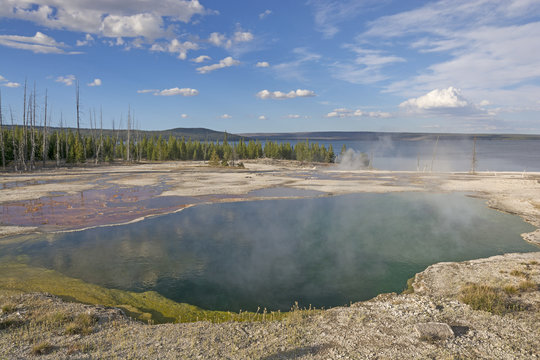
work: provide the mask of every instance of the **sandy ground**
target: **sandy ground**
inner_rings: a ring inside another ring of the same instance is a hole
[[[322,164],[304,164],[292,161],[263,160],[244,161],[245,169],[233,168],[212,168],[201,162],[175,162],[50,170],[27,174],[4,173],[0,178],[0,205],[3,211],[0,220],[0,237],[26,232],[49,231],[84,228],[132,221],[152,215],[168,213],[201,202],[241,201],[258,199],[262,196],[250,196],[251,191],[269,188],[284,188],[319,191],[321,196],[363,192],[378,193],[414,191],[445,192],[462,192],[485,199],[490,207],[518,215],[536,227],[540,227],[540,173],[478,173],[473,175],[465,173],[438,173],[402,172],[375,170],[339,170],[337,166]],[[540,243],[540,230],[523,236],[528,241]],[[148,208],[144,207],[144,201],[161,198],[168,200]],[[107,204],[112,201],[116,203],[114,209],[109,209]]]

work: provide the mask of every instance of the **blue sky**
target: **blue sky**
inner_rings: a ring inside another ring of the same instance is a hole
[[[79,82],[82,110],[82,125],[88,128],[90,112],[103,110],[104,127],[124,125],[129,107],[133,110],[139,129],[165,129],[177,127],[204,127],[232,132],[280,132],[325,130],[494,133],[540,133],[540,0],[456,0],[452,1],[350,0],[265,0],[137,0],[0,0],[0,87],[5,115],[12,106],[15,122],[20,121],[24,80],[33,88],[35,81],[41,109],[47,89],[53,124],[59,124],[61,114],[66,125],[75,125],[75,86]]]

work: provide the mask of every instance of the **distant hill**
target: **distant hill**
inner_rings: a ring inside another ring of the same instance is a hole
[[[299,141],[308,139],[314,141],[356,141],[377,140],[381,138],[389,138],[393,140],[414,141],[435,139],[438,137],[442,140],[468,140],[474,138],[488,140],[540,140],[540,135],[508,134],[473,134],[439,133],[408,133],[386,132],[357,132],[335,131],[329,131],[325,132],[306,132],[284,133],[252,133],[238,134],[247,138],[262,140],[268,140]]]
[[[179,138],[183,137],[187,140],[191,138],[193,140],[216,142],[214,141],[223,141],[225,134],[226,133],[204,128],[174,128],[176,129],[162,130],[138,130],[132,129],[131,136],[136,137],[138,132],[141,135],[152,136],[168,138],[170,136]],[[118,136],[123,139],[127,139],[127,130],[123,129],[121,130],[103,129],[103,136]],[[233,134],[227,133],[227,141],[237,141],[242,138],[248,140],[246,137]],[[91,134],[92,131],[97,131],[98,133],[100,129],[94,130],[86,128],[81,128],[79,132],[83,135]],[[57,127],[48,127],[48,132],[50,133],[61,129]],[[70,127],[63,130],[69,130],[76,133],[77,129]],[[4,128],[10,128],[10,125],[4,125]],[[36,128],[41,130],[41,126]]]

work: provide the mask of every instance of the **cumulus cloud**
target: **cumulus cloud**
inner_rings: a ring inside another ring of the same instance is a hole
[[[0,35],[0,45],[19,49],[28,50],[37,53],[41,53],[48,54],[52,53],[57,54],[79,54],[76,52],[66,52],[63,48],[67,47],[64,43],[58,42],[51,37],[38,31],[34,36],[6,35]]]
[[[207,60],[211,60],[211,57],[206,55],[202,55],[190,60],[196,63],[201,63]]]
[[[313,97],[317,95],[311,90],[300,89],[292,90],[287,93],[279,91],[274,91],[272,92],[268,90],[262,90],[255,95],[260,99],[276,99],[280,100],[285,99],[290,99],[300,97]]]
[[[199,91],[195,89],[189,88],[180,88],[177,87],[173,88],[160,90],[156,89],[149,89],[137,90],[138,93],[151,93],[156,96],[173,96],[177,95],[184,96],[195,96],[199,94]]]
[[[462,96],[461,91],[462,90],[452,87],[444,89],[435,89],[424,95],[416,98],[412,98],[403,102],[398,106],[414,111],[431,111],[455,109],[472,107],[472,104]]]
[[[264,115],[261,115],[257,118],[260,120],[268,120],[268,117]]]
[[[188,118],[188,115],[186,114],[181,114],[181,118],[184,119]]]
[[[55,79],[56,82],[62,83],[67,86],[72,86],[76,79],[75,75],[66,75],[64,76],[60,76]]]
[[[70,0],[0,0],[0,17],[20,19],[30,21],[48,28],[81,32],[109,37],[136,37],[141,36],[149,39],[164,36],[168,30],[164,22],[165,17],[171,22],[189,22],[194,15],[205,15],[209,12],[196,0],[162,0],[158,2],[151,0],[140,0],[136,1],[126,0],[107,1],[81,0],[76,1]]]
[[[228,114],[224,114],[220,116],[220,118],[225,119],[231,119],[232,117],[232,116]]]
[[[326,117],[331,118],[336,118],[359,117],[383,118],[388,118],[392,116],[389,112],[375,111],[364,111],[359,109],[355,110],[344,108],[337,108],[327,114]]]
[[[76,42],[76,46],[85,46],[90,44],[94,42],[95,40],[90,34],[86,34],[84,40],[77,40]]]
[[[301,115],[295,114],[288,114],[286,117],[290,119],[297,119],[301,118]]]
[[[199,73],[204,74],[208,73],[215,70],[233,66],[239,65],[240,61],[236,60],[229,56],[219,61],[220,62],[215,64],[199,67],[196,69]]]
[[[93,87],[97,86],[101,86],[102,84],[102,80],[98,78],[95,78],[93,81],[93,82],[87,84],[87,86]]]
[[[199,49],[199,45],[190,41],[181,42],[177,39],[173,39],[168,43],[154,43],[149,50],[159,52],[167,52],[177,54],[179,59],[184,60],[187,58],[187,53],[191,50],[195,50]]]
[[[262,19],[263,19],[268,16],[272,14],[272,11],[268,9],[263,12],[259,14],[259,18]]]
[[[270,64],[268,62],[264,61],[260,62],[258,62],[256,63],[256,67],[265,68],[270,67]]]
[[[207,41],[215,46],[222,47],[227,49],[231,49],[235,45],[237,45],[241,43],[245,43],[250,42],[254,40],[254,36],[251,32],[247,31],[243,31],[242,29],[238,29],[233,35],[229,37],[222,33],[216,32],[211,33]]]
[[[487,99],[493,104],[507,108],[526,107],[539,108],[536,103],[538,87],[532,93],[530,89],[531,81],[537,81],[540,77],[540,52],[533,50],[540,41],[540,21],[531,15],[540,13],[540,2],[528,0],[459,0],[457,1],[430,1],[419,7],[375,19],[368,24],[366,31],[357,37],[358,43],[393,44],[408,44],[413,58],[422,58],[422,54],[435,54],[426,58],[428,65],[415,71],[415,75],[402,79],[396,79],[386,86],[386,91],[409,97],[435,89],[444,88],[451,84],[465,91],[471,99],[477,102]]]

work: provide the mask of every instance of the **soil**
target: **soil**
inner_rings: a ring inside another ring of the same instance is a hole
[[[540,252],[524,254],[510,254],[460,263],[438,263],[416,275],[409,294],[384,294],[368,301],[322,311],[294,311],[281,321],[231,322],[216,324],[205,322],[151,325],[132,320],[118,309],[67,302],[51,295],[0,290],[0,358],[115,358],[280,359],[445,358],[452,359],[471,358],[532,359],[540,357]],[[145,217],[168,213],[201,203],[231,201],[247,201],[266,197],[248,195],[250,191],[274,187],[320,191],[320,196],[364,192],[398,192],[406,191],[459,192],[485,199],[487,205],[495,209],[518,215],[534,226],[540,227],[540,173],[432,173],[365,170],[341,171],[330,165],[268,160],[244,161],[245,168],[212,168],[201,162],[177,162],[50,170],[29,174],[2,174],[0,181],[0,241],[13,241],[12,234],[62,231],[136,221]],[[508,298],[518,305],[511,311],[498,314],[474,309],[459,296],[469,283],[506,291]],[[420,329],[449,327],[455,335],[442,337],[421,333]],[[82,313],[96,320],[82,330],[74,331]],[[540,230],[522,236],[526,240],[540,245]]]

